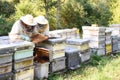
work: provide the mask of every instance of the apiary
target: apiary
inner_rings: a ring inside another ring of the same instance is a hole
[[[66,43],[65,45],[65,38],[57,38],[53,39],[50,39],[47,41],[36,46],[47,49],[49,51],[48,54],[49,52],[49,57],[50,61],[53,59],[61,57],[64,57],[65,55],[65,51],[64,51]]]
[[[91,54],[89,49],[85,51],[80,53],[79,56],[81,60],[81,62],[85,62],[89,60],[90,58],[90,56]]]
[[[83,51],[89,49],[89,40],[83,39],[67,39],[66,42],[67,45],[65,46],[70,47],[77,48],[81,51]]]
[[[68,47],[65,48],[66,64],[66,67],[69,69],[75,69],[80,67],[80,60],[79,56],[80,52],[79,49]]]
[[[66,57],[62,57],[58,58],[52,60],[54,61],[51,61],[50,66],[50,70],[49,70],[51,73],[63,70],[66,68],[65,61]]]
[[[49,68],[49,62],[46,62],[42,63],[38,62],[36,63],[35,64],[35,78],[40,79],[38,80],[42,80],[48,78]]]

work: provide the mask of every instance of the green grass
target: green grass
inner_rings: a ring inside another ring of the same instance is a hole
[[[120,80],[120,53],[119,53],[115,56],[107,56],[101,57],[93,55],[90,61],[86,64],[82,64],[80,68],[75,70],[70,70],[64,73],[60,74],[51,74],[48,79],[49,80]]]

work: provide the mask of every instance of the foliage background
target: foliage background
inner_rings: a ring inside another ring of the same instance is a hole
[[[81,32],[81,28],[83,25],[87,25],[96,24],[94,23],[101,25],[106,26],[106,27],[113,23],[116,24],[120,23],[120,17],[119,13],[120,9],[120,3],[119,5],[120,0],[0,0],[0,35],[6,35],[9,33],[14,22],[22,16],[27,14],[31,14],[35,17],[40,15],[44,15],[48,19],[50,26],[50,30],[60,29],[77,27],[78,28],[80,29]]]

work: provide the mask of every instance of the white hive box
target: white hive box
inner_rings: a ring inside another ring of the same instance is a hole
[[[12,58],[14,51],[14,47],[3,47],[5,48],[0,48],[0,64],[10,62],[12,62]]]
[[[82,63],[87,61],[90,60],[90,54],[91,56],[90,50],[86,50],[86,51],[80,53],[79,56],[81,60]]]
[[[67,46],[66,44],[67,47],[71,47],[79,49],[81,51],[83,51],[89,49],[89,40],[83,39],[74,39],[70,38],[72,39],[67,39],[66,42]]]
[[[89,45],[91,49],[92,48],[105,48],[105,40],[101,41],[90,41]]]
[[[72,28],[71,31],[71,38],[80,38],[80,36],[79,29],[77,28]]]
[[[110,28],[114,29],[112,31],[112,35],[115,35],[119,36],[120,34],[120,24],[112,24],[111,23]]]
[[[34,67],[27,67],[29,68],[25,68],[20,71],[14,73],[14,80],[34,80]]]
[[[62,29],[51,31],[49,32],[49,36],[52,37],[59,37],[68,39],[69,38],[80,38],[79,31],[77,28],[74,28],[70,29]]]
[[[99,27],[87,26],[82,26],[83,34],[96,35],[105,35],[105,27]]]
[[[44,62],[46,63],[35,63],[35,77],[40,80],[42,80],[48,78],[49,68],[49,62]]]
[[[50,56],[49,57],[50,61],[53,59],[61,57],[64,57],[65,55],[65,49],[64,51],[65,47],[66,44],[65,43],[65,38],[57,38],[55,39],[50,39],[47,41],[43,43],[41,43],[38,45],[37,46],[39,47],[48,49]]]
[[[92,54],[97,54],[99,56],[104,56],[105,54],[105,48],[92,48],[90,49]]]

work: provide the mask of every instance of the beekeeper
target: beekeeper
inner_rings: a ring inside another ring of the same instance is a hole
[[[35,27],[37,24],[34,20],[33,16],[29,14],[26,15],[19,18],[21,19],[18,20],[14,23],[10,32],[9,35],[10,40],[14,41],[17,40],[23,40],[30,41],[30,37],[33,35],[38,33],[36,28]]]
[[[39,33],[40,33],[46,36],[49,36],[49,24],[47,19],[42,15],[39,16],[34,18],[34,20],[37,24],[37,26],[36,26]]]

